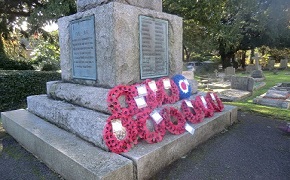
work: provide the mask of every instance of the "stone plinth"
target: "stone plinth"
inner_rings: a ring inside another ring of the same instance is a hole
[[[160,19],[168,21],[168,30],[169,72],[169,76],[182,73],[182,18],[177,16],[125,4],[116,2],[112,2],[107,4],[82,12],[66,17],[61,18],[58,22],[60,39],[62,79],[63,81],[110,88],[120,84],[132,84],[140,81],[140,71],[139,16],[142,15]],[[70,22],[74,20],[94,15],[95,26],[96,50],[96,59],[97,65],[96,69],[97,75],[97,80],[74,79],[72,72],[72,64],[70,44]]]
[[[145,8],[162,12],[162,0],[77,0],[77,8],[78,12],[88,10],[94,8],[98,6],[112,2],[116,2],[123,3],[129,5]]]
[[[193,149],[199,144],[205,141],[214,135],[222,131],[227,127],[233,124],[237,119],[237,108],[232,106],[225,105],[224,112],[215,113],[213,117],[209,118],[205,118],[203,122],[195,125],[190,124],[195,130],[194,136],[186,132],[180,135],[173,135],[168,133],[164,138],[162,142],[154,144],[148,144],[143,141],[139,143],[128,152],[122,154],[122,156],[112,153],[106,152],[86,142],[72,134],[61,129],[53,125],[25,110],[20,110],[1,113],[1,117],[3,122],[4,127],[10,135],[11,135],[27,149],[62,176],[66,179],[108,179],[112,180],[123,179],[148,179],[160,170],[186,154]],[[79,119],[72,119],[76,121]]]

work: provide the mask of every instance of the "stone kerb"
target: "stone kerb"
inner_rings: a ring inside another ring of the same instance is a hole
[[[139,16],[142,15],[169,21],[168,22],[168,30],[169,72],[169,76],[176,74],[181,74],[182,70],[182,18],[177,16],[151,10],[137,7],[115,2],[112,2],[84,12],[80,12],[70,16],[60,18],[58,22],[59,27],[60,47],[61,53],[60,57],[61,61],[62,77],[63,81],[111,88],[120,84],[132,84],[140,81],[140,72],[139,23]],[[72,72],[72,65],[70,45],[70,22],[74,20],[83,18],[94,14],[95,24],[96,50],[97,72],[97,80],[74,79]]]
[[[129,5],[145,8],[162,12],[162,0],[77,0],[77,8],[78,12],[85,11],[94,8],[98,6],[112,2],[116,2],[123,3]]]

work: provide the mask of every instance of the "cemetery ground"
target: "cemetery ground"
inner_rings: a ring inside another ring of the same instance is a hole
[[[172,164],[154,176],[153,179],[290,179],[290,136],[278,130],[278,126],[285,124],[290,118],[289,110],[272,107],[263,106],[252,103],[254,98],[264,93],[271,87],[282,82],[289,82],[290,75],[289,70],[274,72],[268,71],[264,71],[266,86],[253,92],[251,96],[245,99],[235,102],[224,102],[227,104],[238,106],[239,110],[238,115],[238,123],[220,133],[212,138],[208,141],[200,145],[187,155]],[[0,118],[0,176],[4,179],[62,179],[59,175],[50,170],[47,166],[32,155],[23,148],[9,135],[4,131]],[[246,76],[241,71],[235,75]]]
[[[228,104],[236,106],[242,111],[255,113],[275,119],[279,119],[283,120],[290,121],[290,115],[289,110],[278,108],[266,106],[259,105],[253,103],[253,99],[260,95],[266,93],[268,89],[274,86],[279,83],[286,82],[290,82],[290,74],[289,70],[285,70],[281,71],[274,72],[270,71],[263,71],[264,74],[266,79],[265,78],[266,85],[262,88],[254,91],[251,96],[236,102],[225,102],[225,104]],[[235,75],[241,76],[245,76],[246,75],[241,72],[240,72]]]

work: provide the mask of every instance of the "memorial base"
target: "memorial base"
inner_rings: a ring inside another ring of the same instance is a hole
[[[216,113],[212,118],[207,118],[201,123],[196,125],[192,125],[195,129],[195,133],[192,135],[187,132],[180,135],[175,135],[167,134],[162,142],[154,144],[149,144],[141,142],[131,149],[129,152],[119,155],[105,151],[77,137],[73,134],[66,131],[48,122],[25,110],[18,110],[1,113],[4,129],[29,151],[66,179],[122,179],[147,179],[151,177],[159,171],[174,161],[180,158],[189,152],[199,144],[205,141],[214,135],[220,132],[237,121],[237,108],[226,104],[224,112]]]

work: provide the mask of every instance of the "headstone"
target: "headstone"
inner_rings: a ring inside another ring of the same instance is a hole
[[[182,70],[182,29],[182,18],[175,15],[164,13],[159,11],[151,10],[158,6],[162,5],[162,0],[154,0],[150,1],[146,0],[109,0],[111,1],[99,0],[92,1],[86,0],[78,0],[78,9],[85,9],[86,11],[78,13],[58,19],[60,46],[61,53],[60,57],[61,61],[62,81],[107,88],[111,88],[121,84],[130,84],[137,83],[146,78],[157,78],[167,76],[172,76],[176,74],[181,74]],[[76,37],[78,41],[71,43]],[[90,18],[94,20],[87,20]]]
[[[280,62],[280,69],[287,69],[288,67],[288,59],[281,59]]]
[[[194,78],[194,71],[192,70],[188,70],[190,71],[182,71],[182,75],[187,79],[190,85],[192,90],[192,94],[194,94],[198,92],[198,83]]]
[[[182,71],[182,75],[187,79],[189,80],[194,79],[194,71],[192,70],[188,70],[190,71]]]
[[[216,69],[214,71],[216,79],[218,76],[219,78],[218,70]]]
[[[250,64],[246,66],[246,73],[250,73],[249,74],[256,69],[255,65],[254,64]]]
[[[255,70],[261,70],[261,67],[259,63],[260,58],[258,54],[256,52],[255,55],[253,58],[255,62],[254,61],[255,65]]]
[[[251,77],[246,77],[232,76],[231,81],[231,87],[232,89],[236,89],[246,91],[250,91],[251,93],[254,89],[254,79]]]
[[[265,77],[262,70],[254,70],[253,72],[252,70],[251,77],[254,78],[265,78]]]
[[[276,60],[269,60],[267,65],[267,69],[272,70],[274,69],[275,61]]]
[[[232,67],[227,67],[225,70],[225,74],[226,76],[230,76],[235,75],[235,69]]]

